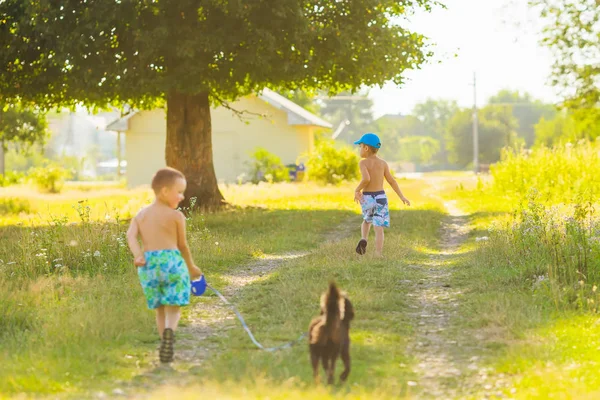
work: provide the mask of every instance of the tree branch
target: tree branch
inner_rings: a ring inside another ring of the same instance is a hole
[[[228,101],[224,100],[217,95],[213,93],[210,95],[215,98],[219,102],[221,106],[231,111],[242,121],[249,118],[246,116],[257,116],[263,118],[267,117],[267,113],[259,113],[246,110],[239,110],[232,107]]]

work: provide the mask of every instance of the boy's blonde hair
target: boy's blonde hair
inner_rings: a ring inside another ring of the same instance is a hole
[[[369,150],[372,154],[377,154],[379,150],[380,149],[366,144],[364,144]]]
[[[159,193],[162,188],[169,187],[174,184],[177,179],[185,179],[185,176],[179,171],[173,168],[166,167],[157,171],[152,179],[151,186],[155,194]]]

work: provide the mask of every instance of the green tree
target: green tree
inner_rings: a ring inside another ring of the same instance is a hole
[[[320,110],[323,117],[332,123],[335,128],[345,121],[349,121],[348,125],[343,131],[338,140],[346,143],[351,144],[363,134],[367,132],[372,128],[373,118],[372,110],[373,104],[372,100],[365,95],[354,95],[349,91],[344,91],[340,95],[321,100],[322,106]]]
[[[17,150],[26,151],[32,146],[36,144],[43,145],[48,136],[47,123],[44,114],[34,109],[28,109],[18,105],[8,105],[4,109],[0,109],[0,174],[5,175],[5,153],[10,145]]]
[[[479,162],[486,164],[492,163],[500,161],[501,149],[507,145],[515,143],[515,138],[514,127],[517,123],[512,115],[501,117],[503,110],[497,108],[497,106],[489,106],[479,111],[478,129],[479,133]],[[449,135],[447,140],[449,161],[459,167],[466,167],[472,164],[473,156],[472,109],[465,109],[456,113],[449,123]]]
[[[569,142],[573,143],[583,139],[597,138],[600,134],[600,125],[588,126],[586,122],[574,117],[573,113],[566,110],[563,110],[551,119],[542,118],[535,126],[536,146],[544,146],[551,147]]]
[[[58,2],[49,0],[4,0],[0,5],[0,102],[17,98],[47,107],[82,103],[92,107],[102,107],[109,103],[120,107],[125,103],[137,108],[150,108],[166,103],[167,116],[166,164],[181,170],[189,178],[185,198],[197,197],[200,205],[207,207],[220,206],[223,198],[218,188],[212,160],[210,104],[224,103],[268,87],[275,89],[327,89],[331,94],[392,81],[401,85],[405,70],[419,67],[427,59],[424,37],[401,26],[407,15],[419,8],[429,9],[437,1],[398,2],[394,0],[357,0],[352,2],[331,0],[281,0],[277,1],[207,0],[148,0],[66,0]]]
[[[439,100],[429,99],[422,103],[416,105],[412,114],[422,121],[426,131],[426,135],[438,141],[439,145],[439,152],[435,155],[433,160],[444,166],[448,164],[447,145],[446,140],[448,136],[448,130],[449,122],[454,115],[460,110],[455,100]]]
[[[533,145],[535,141],[535,125],[543,118],[548,119],[553,118],[556,113],[555,106],[534,99],[527,93],[521,93],[518,91],[502,90],[497,94],[489,99],[489,104],[500,104],[507,107],[510,107],[510,111],[518,121],[518,127],[516,127],[517,134],[525,140],[525,144],[529,147]]]
[[[433,158],[440,150],[440,144],[438,140],[428,136],[411,136],[399,139],[400,157],[401,160],[408,161],[418,164],[429,164]]]
[[[406,153],[402,149],[401,142],[403,138],[417,136],[421,137],[425,135],[426,129],[422,121],[412,115],[384,115],[372,123],[373,128],[368,128],[367,130],[375,132],[378,134],[382,142],[382,146],[380,153],[384,158],[393,161],[407,160]]]
[[[530,4],[539,11],[546,24],[543,30],[543,38],[542,43],[551,49],[555,57],[552,72],[552,84],[560,90],[565,101],[562,106],[572,111],[572,117],[580,121],[586,132],[586,137],[593,138],[591,134],[595,133],[594,127],[600,124],[600,87],[598,83],[600,76],[600,68],[597,63],[600,56],[600,8],[597,0],[530,0]]]

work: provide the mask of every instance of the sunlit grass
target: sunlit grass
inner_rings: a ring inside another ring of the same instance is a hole
[[[129,191],[120,187],[90,193],[69,189],[59,195],[42,195],[19,187],[10,195],[28,202],[32,211],[12,216],[18,224],[12,226],[6,216],[0,229],[0,306],[0,393],[10,394],[79,393],[91,390],[111,390],[117,380],[128,380],[148,368],[155,358],[157,340],[152,313],[147,310],[124,238],[127,225],[125,207],[133,213],[152,198],[148,189]],[[319,249],[315,256],[287,262],[282,272],[259,281],[244,291],[243,311],[250,322],[262,321],[257,334],[267,341],[277,342],[305,326],[313,315],[319,295],[330,276],[339,278],[345,289],[354,291],[357,303],[375,317],[370,324],[358,323],[355,334],[356,354],[366,359],[364,363],[356,362],[356,377],[365,376],[372,381],[356,389],[357,393],[370,393],[374,396],[386,387],[397,389],[410,377],[410,359],[402,349],[411,327],[403,325],[402,312],[386,312],[389,305],[402,309],[404,293],[395,290],[395,279],[406,276],[403,266],[420,256],[410,246],[434,246],[441,216],[439,203],[428,201],[422,182],[401,181],[401,187],[416,206],[400,213],[400,200],[392,198],[392,228],[388,237],[390,267],[378,261],[361,262],[355,259],[354,248],[360,222],[359,206],[353,203],[353,185],[338,187],[321,187],[310,185],[287,185],[224,187],[223,191],[233,207],[218,213],[193,216],[188,222],[189,239],[196,262],[203,269],[211,283],[220,287],[225,283],[222,274],[241,267],[255,258],[294,251]],[[305,358],[305,350],[298,347],[277,361],[282,369],[274,370],[268,358],[257,358],[255,353],[249,352],[243,332],[234,331],[231,346],[224,346],[213,366],[226,370],[230,357],[249,356],[239,374],[246,380],[263,373],[266,379],[281,383],[299,375],[299,394],[310,377],[306,364],[297,362],[296,356]],[[334,231],[345,221],[356,221],[352,233]],[[326,237],[351,236],[337,245],[325,244]],[[373,285],[379,288],[375,295],[368,289]],[[261,308],[274,302],[276,309]],[[219,378],[216,388],[226,388]],[[292,318],[285,313],[301,311]],[[217,376],[207,371],[206,376]]]

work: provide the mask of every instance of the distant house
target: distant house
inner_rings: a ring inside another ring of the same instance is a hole
[[[225,107],[218,107],[212,110],[212,137],[214,166],[217,178],[220,182],[235,182],[240,175],[248,172],[248,164],[255,149],[261,147],[280,157],[284,164],[295,164],[302,155],[314,150],[314,135],[316,130],[320,128],[332,129],[332,125],[270,89],[264,89],[260,94],[245,97],[231,104],[232,108],[266,116],[245,115],[243,121]],[[166,123],[166,113],[162,108],[149,111],[141,111],[133,112],[112,122],[107,126],[107,130],[125,132],[125,159],[127,163],[126,176],[129,188],[149,183],[154,172],[165,165]]]

